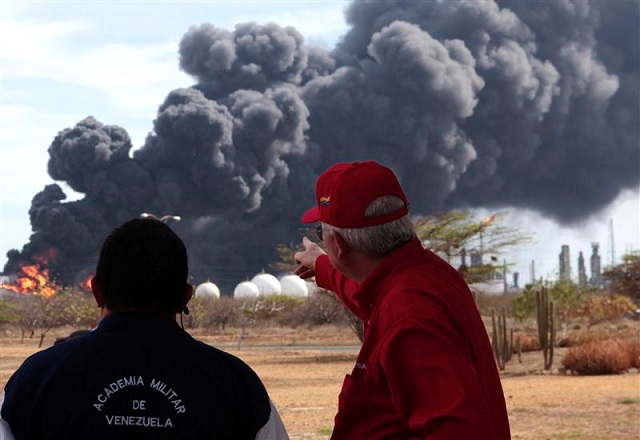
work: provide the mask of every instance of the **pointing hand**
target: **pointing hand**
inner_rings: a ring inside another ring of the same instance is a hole
[[[305,237],[303,237],[303,241],[302,243],[304,250],[295,253],[294,257],[297,264],[299,265],[295,271],[295,273],[303,279],[309,278],[315,276],[315,264],[318,257],[327,254],[317,244]]]

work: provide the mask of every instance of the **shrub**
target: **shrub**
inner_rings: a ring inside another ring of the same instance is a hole
[[[573,311],[573,316],[584,318],[588,321],[589,325],[592,325],[602,321],[609,321],[619,319],[629,315],[637,308],[630,298],[622,296],[614,296],[592,295],[584,299],[583,303]]]
[[[635,337],[626,340],[630,358],[631,367],[640,368],[640,339]]]
[[[205,318],[207,314],[207,309],[208,303],[213,299],[205,297],[193,297],[189,302],[187,306],[189,311],[189,315],[181,315],[180,319],[181,319],[185,327],[192,328],[200,328],[204,326]]]
[[[589,342],[600,341],[610,339],[615,337],[624,340],[630,340],[640,337],[638,331],[631,328],[592,328],[587,330],[578,330],[572,331],[558,341],[557,346],[560,347],[572,347],[581,345]]]
[[[495,295],[491,295],[481,292],[476,292],[475,297],[476,303],[481,314],[484,315],[491,315],[491,310],[502,310],[504,307],[510,314],[513,308],[512,303],[516,296],[512,294]]]
[[[514,342],[513,352],[517,352],[518,347],[517,346],[519,339],[520,349],[521,352],[528,352],[540,350],[540,344],[537,336],[529,333],[517,331],[518,332],[514,332],[513,338]]]
[[[629,369],[632,365],[629,344],[625,341],[618,338],[594,341],[570,348],[562,361],[562,365],[569,370],[584,375],[619,374]]]
[[[304,299],[300,298],[290,297],[283,295],[272,295],[270,296],[260,296],[256,298],[250,298],[234,300],[238,311],[238,317],[237,322],[241,327],[270,325],[274,324],[284,325],[294,318],[289,317],[304,303]]]
[[[609,339],[611,335],[593,331],[574,331],[569,333],[565,336],[558,340],[557,345],[559,347],[574,347],[582,345],[588,343],[596,341],[600,341],[605,339]]]
[[[278,312],[273,318],[276,324],[282,326],[295,327],[298,325],[299,321],[300,310],[304,308],[307,299],[303,298],[282,296],[278,300]]]
[[[97,326],[100,319],[100,314],[92,295],[84,294],[80,292],[71,290],[65,290],[57,295],[68,295],[68,299],[67,308],[64,313],[67,315],[67,324],[71,325],[76,328],[87,329],[93,328]]]
[[[338,323],[344,322],[345,318],[345,308],[340,301],[328,294],[323,292],[318,292],[309,297],[301,311],[304,317],[304,323],[310,327],[327,324]]]
[[[13,323],[16,319],[16,304],[5,299],[0,299],[0,325],[4,323]]]
[[[238,317],[239,313],[237,300],[231,297],[226,297],[225,296],[218,298],[207,298],[205,310],[205,315],[203,319],[203,327],[212,327],[224,331],[228,325],[231,325],[235,323]]]
[[[553,301],[557,325],[561,325],[568,322],[569,318],[573,317],[573,311],[581,305],[586,295],[591,292],[589,290],[565,281],[562,281],[548,286],[534,285],[527,285],[523,291],[512,300],[514,317],[519,321],[522,322],[527,318],[535,316],[537,310],[536,305],[536,292],[543,287],[547,287],[549,299]]]
[[[636,251],[622,256],[623,262],[603,272],[603,277],[610,281],[609,290],[616,293],[627,296],[634,300],[636,303],[640,303],[640,252]]]

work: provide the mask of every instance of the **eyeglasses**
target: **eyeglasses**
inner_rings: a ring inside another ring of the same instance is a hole
[[[318,224],[315,229],[316,234],[319,240],[322,241],[323,241],[323,233],[322,224]]]

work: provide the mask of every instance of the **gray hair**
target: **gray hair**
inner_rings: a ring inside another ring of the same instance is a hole
[[[345,241],[355,249],[368,255],[377,256],[384,256],[406,243],[416,236],[414,225],[408,214],[401,218],[384,224],[360,228],[340,228],[329,225],[326,225],[328,230],[338,232]],[[367,208],[365,212],[365,218],[371,218],[393,213],[404,207],[404,202],[399,198],[395,196],[383,196],[374,200]]]

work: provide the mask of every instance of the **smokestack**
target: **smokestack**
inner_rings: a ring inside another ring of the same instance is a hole
[[[535,260],[532,260],[530,264],[530,279],[532,284],[535,284],[536,280],[535,269]]]
[[[590,267],[591,273],[590,284],[594,286],[600,286],[601,282],[601,258],[599,254],[599,243],[594,242],[591,244],[592,250],[592,254],[590,258]]]
[[[587,279],[585,262],[582,251],[579,252],[578,263],[578,284],[583,287],[587,285]]]
[[[529,208],[565,224],[586,219],[611,203],[623,190],[640,185],[638,140],[640,41],[638,2],[565,1],[561,2],[483,1],[352,1],[345,12],[350,29],[331,52],[307,46],[300,31],[275,24],[241,23],[231,32],[208,23],[188,29],[179,45],[179,67],[195,79],[192,87],[168,92],[144,144],[131,155],[132,146],[125,129],[88,118],[60,132],[49,148],[49,175],[85,196],[67,203],[61,187],[52,183],[34,197],[30,214],[34,234],[23,249],[8,252],[7,273],[53,248],[57,254],[49,269],[60,282],[70,283],[92,271],[102,238],[114,226],[143,212],[180,214],[182,222],[172,225],[188,245],[194,281],[212,280],[226,292],[276,259],[275,244],[299,242],[301,235],[299,216],[313,201],[315,178],[335,161],[375,159],[393,168],[406,188],[415,215],[457,208]]]

